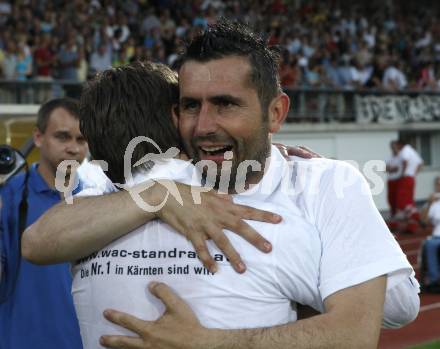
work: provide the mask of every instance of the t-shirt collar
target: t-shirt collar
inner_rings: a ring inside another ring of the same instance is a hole
[[[263,201],[267,198],[272,195],[279,186],[283,177],[283,176],[288,168],[287,164],[287,160],[283,157],[279,151],[276,146],[272,145],[271,150],[270,158],[267,159],[265,168],[265,172],[261,181],[250,189],[244,192],[239,195],[234,195],[234,198],[244,198],[248,197],[253,199],[251,200]]]
[[[38,171],[38,163],[35,163],[30,166],[29,173],[29,181],[30,187],[38,193],[49,192],[60,193],[56,190],[51,188],[44,179]],[[71,194],[75,195],[82,190],[82,184],[80,180],[78,184],[76,187]]]

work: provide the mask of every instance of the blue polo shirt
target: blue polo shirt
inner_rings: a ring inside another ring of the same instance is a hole
[[[18,225],[18,214],[24,183],[24,174],[20,174],[11,179],[1,190],[2,204],[0,227],[0,248],[2,271],[2,278],[0,284],[0,299],[8,295],[5,302],[0,304],[0,349],[81,349],[82,345],[78,323],[71,294],[71,282],[70,265],[66,263],[47,266],[41,266],[35,265],[23,259],[18,259],[19,254]],[[29,170],[27,226],[31,225],[47,210],[59,202],[61,198],[59,193],[48,186],[37,170],[35,163]],[[74,192],[80,191],[79,186]]]

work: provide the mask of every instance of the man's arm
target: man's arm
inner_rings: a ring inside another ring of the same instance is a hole
[[[405,175],[406,169],[408,164],[407,160],[404,160],[402,163],[402,167],[401,176],[404,177]]]
[[[424,163],[422,161],[422,163],[418,165],[415,173],[416,175],[420,172],[423,167]]]
[[[256,220],[277,224],[281,218],[268,212],[245,206],[233,204],[228,196],[215,194],[214,192],[202,193],[202,205],[194,205],[192,198],[190,187],[177,183],[184,205],[182,206],[170,197],[163,209],[155,213],[143,211],[137,206],[127,192],[120,192],[98,197],[80,198],[75,199],[73,205],[59,204],[49,210],[35,223],[23,233],[22,253],[25,258],[37,264],[47,264],[71,261],[89,255],[152,219],[159,218],[187,237],[193,244],[203,264],[211,271],[215,271],[215,262],[209,254],[206,245],[206,239],[212,239],[225,254],[237,271],[244,271],[240,256],[223,233],[223,229],[228,229],[238,234],[264,252],[271,252],[271,245],[246,223],[243,219]],[[154,185],[141,194],[143,200],[154,206],[161,202],[166,193],[162,185]],[[293,147],[278,145],[283,148],[286,156],[293,155],[305,158],[321,157],[306,147]]]
[[[150,286],[151,292],[163,301],[167,309],[163,316],[156,321],[152,322],[143,321],[127,314],[111,310],[104,313],[107,319],[136,333],[140,337],[112,336],[102,336],[101,344],[109,348],[118,348],[139,349],[143,348],[172,349],[257,349],[316,348],[377,348],[382,318],[386,284],[386,277],[382,276],[340,291],[328,297],[325,301],[326,313],[308,319],[269,328],[236,330],[207,329],[202,326],[189,307],[180,299],[165,284],[154,284]]]
[[[193,203],[192,188],[184,184],[176,183],[183,202],[183,206],[170,194],[165,205],[156,213],[143,211],[126,191],[101,196],[76,199],[72,205],[61,203],[50,209],[35,223],[24,232],[22,243],[22,255],[34,263],[46,264],[70,261],[86,256],[151,220],[158,217],[188,238],[193,244],[201,260],[212,272],[216,272],[216,264],[207,249],[206,240],[212,239],[230,260],[237,272],[245,272],[245,267],[240,256],[230,243],[223,231],[227,229],[235,232],[264,252],[270,252],[272,245],[242,220],[246,219],[277,223],[281,220],[279,216],[268,212],[245,206],[235,204],[226,196],[211,192],[201,192],[201,204]],[[142,192],[141,198],[151,206],[158,206],[167,195],[167,190],[162,181],[157,181],[154,185]]]
[[[398,171],[398,167],[389,165],[387,163],[386,168],[386,172],[390,173],[394,173]]]

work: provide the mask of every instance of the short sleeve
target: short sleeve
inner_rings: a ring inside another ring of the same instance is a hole
[[[400,156],[402,160],[407,161],[409,161],[411,159],[411,155],[408,148],[407,147],[403,147],[399,154],[399,156]]]
[[[403,280],[392,288],[387,291],[384,306],[384,317],[382,326],[385,328],[399,328],[415,320],[420,310],[420,300],[419,296],[420,288],[419,284],[413,274],[408,278]]]
[[[375,206],[368,184],[359,171],[349,164],[339,161],[335,161],[323,174],[320,183],[319,200],[315,200],[315,219],[322,243],[322,253],[320,269],[319,286],[323,299],[342,289],[359,284],[382,275],[388,274],[387,288],[390,288],[411,274],[412,269],[400,247],[388,229],[383,219]]]

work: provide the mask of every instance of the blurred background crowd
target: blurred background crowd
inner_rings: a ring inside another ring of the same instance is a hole
[[[239,19],[249,23],[266,37],[273,44],[282,47],[280,71],[283,86],[287,88],[305,87],[341,89],[436,90],[440,89],[440,25],[438,5],[418,6],[418,2],[390,1],[318,1],[303,3],[297,0],[264,0],[260,1],[236,0],[164,0],[160,1],[76,0],[64,1],[25,0],[21,1],[0,1],[0,79],[21,80],[33,79],[42,81],[56,79],[83,81],[98,71],[141,59],[146,59],[174,66],[182,40],[190,40],[193,35],[221,16]]]

